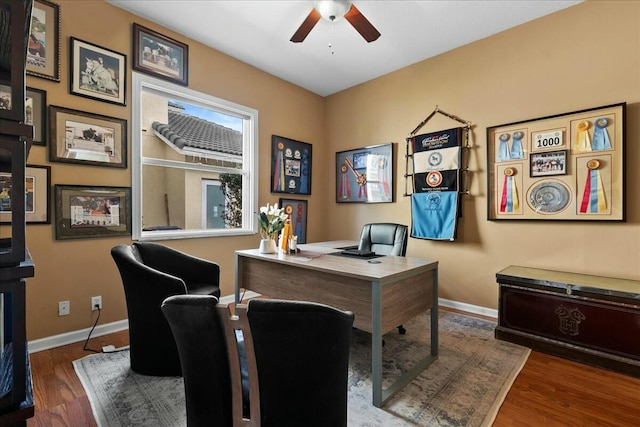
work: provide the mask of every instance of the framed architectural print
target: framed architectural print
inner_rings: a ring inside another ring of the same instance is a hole
[[[127,168],[127,120],[55,106],[49,106],[49,160],[55,162],[74,163],[79,164],[120,168]]]
[[[37,77],[52,80],[58,82],[60,81],[60,6],[47,0],[35,0],[33,3],[30,34],[28,45],[26,65],[26,74]]]
[[[51,167],[47,166],[43,166],[27,165],[25,172],[25,219],[27,224],[50,224],[50,181]],[[11,224],[11,219],[12,177],[10,173],[0,173],[0,224]]]
[[[385,144],[365,147],[353,150],[349,150],[336,153],[336,203],[386,203],[394,201],[394,188],[393,179],[395,166],[394,157],[394,143]]]
[[[605,106],[487,128],[488,188],[488,220],[564,220],[625,221],[625,190],[624,186],[625,152],[625,102]]]
[[[271,193],[284,193],[310,195],[311,191],[312,151],[312,145],[310,144],[275,135],[272,135],[271,187]]]
[[[55,234],[57,240],[105,237],[127,236],[131,234],[131,195],[129,187],[80,186],[67,185],[55,185],[55,204],[56,208],[55,229]]]
[[[46,92],[43,90],[26,87],[25,114],[25,123],[33,126],[34,135],[33,142],[34,145],[46,145]]]
[[[134,23],[133,26],[133,70],[140,71],[171,82],[185,86],[188,86],[188,45],[163,35],[157,32]]]
[[[279,203],[280,208],[284,209],[285,213],[288,214],[291,222],[291,232],[293,236],[296,236],[296,240],[298,244],[304,244],[307,240],[307,201],[294,199],[280,198]]]
[[[71,71],[70,90],[71,94],[82,96],[120,105],[126,105],[126,55],[71,37],[70,42]]]

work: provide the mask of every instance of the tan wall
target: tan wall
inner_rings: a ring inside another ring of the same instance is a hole
[[[407,255],[439,260],[440,297],[491,308],[497,308],[496,272],[510,264],[636,279],[640,279],[640,175],[639,160],[640,78],[640,1],[589,1],[389,74],[327,98],[327,140],[329,145],[324,161],[331,165],[336,151],[389,142],[398,142],[398,155],[396,159],[396,203],[375,205],[329,203],[329,217],[342,219],[332,223],[327,238],[357,238],[360,227],[368,221],[394,221],[411,224],[410,198],[404,197],[405,137],[438,106],[444,111],[474,123],[470,157],[471,195],[463,196],[462,217],[458,224],[458,239],[454,242],[440,242],[410,238]],[[607,105],[627,101],[626,158],[626,223],[487,221],[487,202],[486,127]],[[438,115],[421,130],[428,132],[456,127],[459,123]]]
[[[277,202],[279,195],[269,193],[271,135],[276,134],[313,144],[314,156],[325,159],[324,99],[307,91],[191,40],[101,1],[58,1],[61,11],[61,79],[59,83],[28,76],[27,86],[46,90],[48,104],[127,119],[131,130],[131,45],[132,23],[136,22],[189,45],[189,88],[257,109],[259,113],[259,201],[261,205]],[[53,225],[34,225],[27,225],[27,244],[36,265],[36,276],[27,282],[27,336],[31,340],[91,327],[95,318],[90,310],[90,296],[103,295],[103,308],[100,325],[127,318],[124,295],[119,275],[110,255],[110,248],[119,243],[131,243],[130,239],[116,238],[55,241]],[[71,36],[127,55],[127,107],[118,106],[69,94],[70,67],[68,53]],[[52,166],[52,184],[131,186],[130,166],[127,170],[48,162],[48,147],[34,146],[27,163]],[[234,276],[233,250],[259,246],[259,235],[240,237],[177,240],[164,242],[171,246],[221,263],[223,295],[232,293]],[[323,236],[323,218],[312,207],[326,205],[329,195],[322,191],[321,167],[313,170],[313,194],[309,199],[309,239],[320,240]],[[57,301],[71,300],[71,315],[62,317],[57,316]]]

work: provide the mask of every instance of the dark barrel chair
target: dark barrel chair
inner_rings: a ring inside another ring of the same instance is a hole
[[[217,263],[192,256],[160,244],[147,242],[136,242],[130,246],[122,244],[111,248],[111,254],[121,275],[128,313],[131,370],[144,375],[165,376],[180,376],[182,372],[177,347],[170,328],[161,310],[161,304],[169,296],[183,294],[192,294],[220,296],[219,282],[220,269]]]
[[[173,329],[182,360],[187,408],[187,423],[189,427],[256,425],[263,427],[327,427],[347,427],[347,389],[349,352],[354,314],[316,303],[262,299],[255,299],[236,307],[232,314],[230,305],[217,304],[217,317],[213,312],[217,300],[210,297],[183,295],[168,298],[164,301],[162,309]]]

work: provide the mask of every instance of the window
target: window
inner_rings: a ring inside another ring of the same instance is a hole
[[[151,240],[252,234],[256,232],[257,178],[257,130],[258,114],[256,110],[137,73],[133,73],[132,140],[132,227],[134,240]]]

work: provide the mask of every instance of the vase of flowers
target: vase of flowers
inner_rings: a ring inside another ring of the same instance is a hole
[[[285,213],[283,208],[278,208],[277,204],[270,205],[268,204],[260,209],[258,216],[258,222],[260,234],[262,239],[259,248],[260,253],[276,253],[277,249],[276,240],[280,232],[284,227],[288,215]]]

